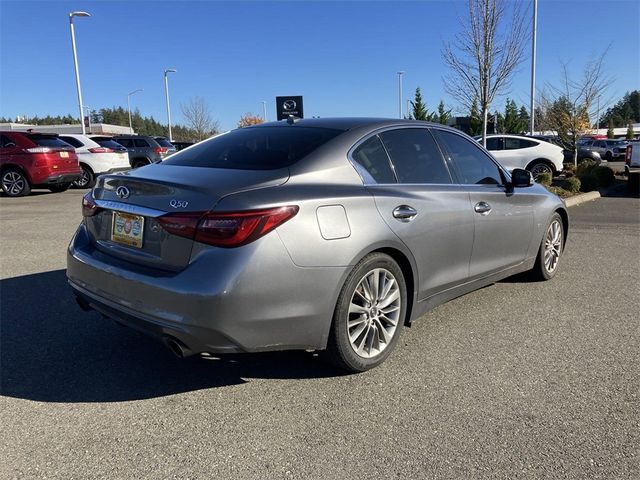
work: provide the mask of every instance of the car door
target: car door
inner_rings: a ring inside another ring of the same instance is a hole
[[[453,182],[447,166],[435,141],[427,128],[397,128],[380,132],[359,144],[352,152],[351,158],[362,177],[367,189],[373,195],[379,213],[390,228],[412,252],[418,268],[418,279],[417,292],[419,301],[453,285],[463,283],[468,278],[470,254],[473,242],[473,218],[467,193]]]
[[[438,128],[434,133],[452,165],[461,188],[468,192],[474,223],[474,238],[470,263],[470,278],[475,279],[495,273],[520,263],[524,260],[532,238],[534,224],[533,205],[535,196],[528,194],[527,189],[508,190],[505,184],[508,178],[494,160],[478,145],[460,134]]]

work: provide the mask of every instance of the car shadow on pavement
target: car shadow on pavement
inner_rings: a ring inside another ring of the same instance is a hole
[[[0,395],[46,402],[116,402],[158,397],[191,391],[246,383],[245,378],[295,379],[340,376],[344,373],[324,363],[314,355],[306,352],[284,352],[226,355],[215,361],[194,358],[182,360],[175,357],[160,343],[133,330],[118,325],[95,312],[84,312],[80,310],[67,283],[64,269],[48,272],[0,280]]]

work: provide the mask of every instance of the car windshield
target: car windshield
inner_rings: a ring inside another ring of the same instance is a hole
[[[212,138],[173,155],[168,159],[162,164],[227,169],[268,170],[289,167],[319,147],[343,132],[342,130],[321,128],[314,128],[293,126],[291,127],[279,126],[277,127],[258,127],[237,129],[225,134]]]
[[[74,150],[73,146],[60,139],[57,135],[37,134],[28,134],[27,137],[32,141],[38,145],[42,147],[54,148],[61,149],[67,149]]]

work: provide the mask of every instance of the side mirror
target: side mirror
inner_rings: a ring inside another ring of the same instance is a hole
[[[534,185],[534,180],[532,174],[528,171],[524,169],[516,168],[511,173],[512,184],[514,188],[519,188],[528,187]]]

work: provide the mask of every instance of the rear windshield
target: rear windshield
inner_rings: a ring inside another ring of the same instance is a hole
[[[170,148],[174,148],[174,145],[167,140],[168,139],[160,138],[155,138],[156,141],[160,146]]]
[[[116,150],[126,149],[122,145],[115,141],[111,139],[99,139],[93,138],[93,140],[101,146],[106,148],[110,148]]]
[[[259,127],[238,129],[200,143],[186,150],[181,151],[164,160],[162,164],[228,169],[271,170],[290,166],[319,147],[344,132],[342,130],[319,128],[299,127],[283,127]]]
[[[52,148],[75,149],[71,145],[65,142],[55,135],[35,134],[27,134],[28,138],[39,146]]]

